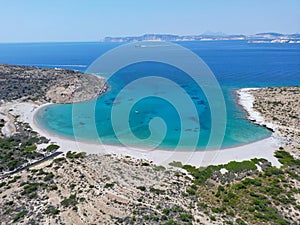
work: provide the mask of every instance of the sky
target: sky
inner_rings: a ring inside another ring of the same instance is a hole
[[[300,0],[25,0],[0,0],[0,42],[41,42],[74,41],[96,41],[108,36],[132,36],[150,33],[189,35],[201,34],[208,31],[215,32],[222,32],[228,34],[253,34],[261,32],[300,33]]]

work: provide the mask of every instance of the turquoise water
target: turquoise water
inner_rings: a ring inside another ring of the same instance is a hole
[[[161,63],[145,62],[128,66],[119,71],[108,80],[111,90],[96,100],[84,103],[61,105],[51,105],[40,110],[35,118],[40,125],[51,132],[70,138],[95,142],[100,140],[107,144],[121,144],[119,138],[125,139],[132,145],[145,147],[154,145],[156,136],[159,141],[159,148],[171,148],[178,147],[179,140],[183,135],[184,139],[180,146],[181,149],[193,149],[195,138],[200,138],[197,142],[197,149],[212,148],[218,147],[213,143],[207,146],[211,130],[211,113],[208,101],[202,90],[182,71],[170,66]],[[225,98],[227,118],[226,129],[222,147],[230,147],[244,144],[262,139],[270,136],[270,132],[264,128],[256,126],[245,119],[245,112],[237,105],[234,90],[244,87],[256,87],[290,85],[300,85],[300,46],[287,44],[249,44],[237,41],[238,42],[184,42],[180,44],[194,52],[206,62],[215,75],[220,84]],[[0,49],[5,54],[0,56],[0,62],[25,65],[34,65],[42,67],[57,67],[73,69],[84,71],[93,60],[119,44],[107,43],[46,43],[42,44],[12,44],[0,45]],[[111,118],[113,108],[120,112],[130,104],[135,97],[154,90],[158,96],[163,96],[165,92],[179,99],[181,107],[175,107],[162,98],[154,96],[149,96],[134,104],[128,117]],[[119,98],[117,97],[126,85],[137,79],[154,75],[170,79],[180,86],[180,91],[164,85],[150,82],[144,85],[133,86],[127,93]],[[185,102],[180,98],[180,94],[184,94],[190,97],[196,109],[199,119],[191,114]],[[166,123],[164,127],[157,126],[151,131],[148,124],[155,118],[160,118]],[[131,128],[113,127],[113,123],[119,124],[117,120],[126,120]],[[165,137],[160,141],[162,134],[166,128]],[[152,135],[152,140],[146,139]]]

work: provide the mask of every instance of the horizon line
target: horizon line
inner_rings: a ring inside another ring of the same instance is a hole
[[[228,34],[221,32],[210,32],[213,34],[205,34],[205,32],[201,34],[187,34],[157,33],[145,33],[138,35],[127,35],[121,36],[123,35],[117,36],[106,36],[102,38],[100,38],[96,40],[81,40],[83,41],[77,40],[56,40],[50,41],[52,40],[32,41],[8,41],[0,42],[0,44],[17,44],[44,43],[84,43],[101,42],[105,42],[104,39],[107,38],[118,38],[137,37],[141,37],[147,35],[170,35],[182,37],[185,36],[202,36],[200,35],[207,36],[214,36],[216,37],[238,35],[248,36],[260,34],[264,34],[273,33],[285,35],[299,35],[300,33],[300,32],[287,33],[283,33],[272,31],[268,31],[264,32],[260,32],[253,34],[241,34],[243,33],[235,34]],[[216,33],[222,33],[225,35],[219,35]]]

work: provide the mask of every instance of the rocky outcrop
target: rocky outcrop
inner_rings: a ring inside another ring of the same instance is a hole
[[[0,100],[9,101],[17,100],[28,101],[37,101],[43,103],[47,102],[58,103],[71,103],[89,100],[95,98],[103,93],[108,89],[104,78],[97,76],[69,70],[61,69],[51,69],[22,66],[0,65]]]
[[[251,93],[255,98],[254,104],[253,106],[255,111],[259,112],[263,117],[266,123],[273,124],[275,132],[282,139],[282,146],[286,150],[290,152],[299,159],[300,157],[300,94],[300,89],[299,85],[294,87],[279,87],[263,88],[251,91]]]

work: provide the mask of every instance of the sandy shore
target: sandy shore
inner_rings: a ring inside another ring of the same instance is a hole
[[[239,104],[244,108],[248,115],[248,119],[261,126],[265,126],[270,129],[274,130],[278,127],[276,125],[266,121],[262,115],[258,112],[254,110],[253,106],[254,106],[255,97],[251,94],[251,91],[260,89],[258,88],[242,88],[237,91],[237,93],[239,96]]]
[[[159,149],[150,151],[148,150],[142,150],[139,148],[125,147],[109,145],[87,143],[66,139],[48,132],[37,125],[34,120],[34,115],[39,108],[46,106],[30,103],[7,103],[1,106],[3,112],[3,107],[13,115],[18,115],[20,121],[27,122],[35,131],[48,138],[53,142],[58,144],[63,152],[72,151],[83,151],[89,153],[116,154],[119,155],[128,155],[137,158],[147,159],[157,164],[165,165],[165,166],[174,161],[179,161],[185,164],[193,165],[198,167],[203,166],[223,164],[233,160],[237,161],[248,160],[252,158],[264,158],[271,162],[274,166],[279,166],[280,164],[274,156],[274,152],[278,147],[278,140],[274,137],[269,138],[245,145],[227,149],[203,151],[182,151],[160,150]],[[249,118],[258,121],[263,121],[263,119],[258,112],[253,111],[252,107],[254,99],[251,94],[248,93],[247,89],[243,89],[238,92],[240,97],[240,103],[249,114]]]

